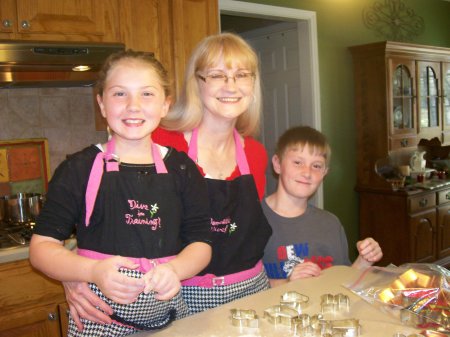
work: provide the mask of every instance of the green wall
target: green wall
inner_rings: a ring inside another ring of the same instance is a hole
[[[326,134],[331,144],[333,152],[330,172],[324,182],[324,208],[338,215],[346,230],[352,257],[356,256],[355,242],[358,238],[358,202],[357,195],[354,190],[356,179],[356,138],[354,104],[352,63],[351,56],[347,48],[350,46],[386,40],[384,36],[378,36],[374,31],[367,29],[363,22],[363,11],[372,7],[375,3],[384,4],[387,0],[252,0],[245,0],[247,2],[288,7],[316,12],[317,22],[320,81],[322,131]],[[413,40],[408,40],[404,42],[450,47],[450,2],[442,0],[401,0],[404,5],[412,10],[419,16],[423,18],[425,28],[423,32]]]

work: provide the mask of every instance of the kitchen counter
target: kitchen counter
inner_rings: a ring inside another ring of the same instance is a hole
[[[0,251],[0,263],[2,263],[11,262],[30,258],[29,257],[29,248],[30,247],[26,246],[25,247],[13,248]],[[75,249],[76,247],[76,240],[77,239],[74,238],[67,240],[65,242],[65,247],[71,250]]]
[[[342,284],[352,281],[359,275],[359,271],[353,268],[345,266],[335,266],[323,271],[321,276],[313,278],[299,280],[246,297],[221,306],[174,322],[168,328],[155,332],[142,332],[132,336],[140,337],[149,336],[161,337],[166,336],[175,337],[180,336],[187,337],[191,336],[200,337],[259,336],[294,336],[289,327],[280,325],[274,325],[264,318],[264,310],[274,305],[279,304],[280,298],[286,291],[297,291],[309,297],[309,302],[304,311],[305,314],[314,315],[320,313],[320,296],[324,294],[331,294],[335,295],[341,293],[348,296],[350,301],[350,308],[348,312],[329,313],[324,315],[324,319],[358,319],[361,326],[360,336],[369,337],[392,336],[396,333],[402,333],[406,335],[420,332],[416,329],[401,325],[398,319],[379,310],[345,288]],[[231,325],[230,309],[254,309],[259,317],[259,328],[239,327]]]

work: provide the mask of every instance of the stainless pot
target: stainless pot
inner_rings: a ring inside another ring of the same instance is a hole
[[[41,194],[35,193],[20,193],[8,196],[4,196],[6,207],[4,216],[6,221],[13,222],[24,223],[32,221],[35,221],[41,210],[44,198]]]

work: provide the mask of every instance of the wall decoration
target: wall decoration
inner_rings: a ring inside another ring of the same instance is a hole
[[[400,0],[384,0],[384,3],[377,1],[372,5],[363,10],[363,21],[366,27],[374,31],[379,35],[388,40],[403,42],[408,42],[412,41],[423,32],[425,27],[423,18],[417,15],[416,14],[413,9],[409,8]]]
[[[11,140],[6,141],[0,140],[0,195],[15,194],[20,192],[29,193],[46,193],[48,186],[49,172],[48,140],[43,138]]]

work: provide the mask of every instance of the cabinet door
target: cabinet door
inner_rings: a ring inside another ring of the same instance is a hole
[[[435,208],[427,212],[410,217],[410,262],[432,262],[436,260],[435,248],[436,214]]]
[[[397,135],[404,136],[405,134],[414,135],[417,133],[415,108],[415,83],[414,79],[415,73],[415,64],[413,60],[398,58],[389,58],[388,103],[389,101],[388,108],[390,119],[390,123],[391,135]]]
[[[440,259],[445,257],[450,256],[450,205],[446,205],[438,208],[438,215],[437,238],[437,258]]]
[[[441,83],[440,64],[439,62],[431,62],[417,61],[418,94],[418,115],[419,137],[421,138],[430,139],[436,137],[441,138],[441,132],[442,128],[441,123],[441,110],[439,104],[439,87]]]
[[[15,0],[0,0],[0,37],[6,39],[12,38],[13,36],[11,33],[15,32],[16,22],[16,11]]]
[[[67,303],[65,302],[60,304],[59,303],[58,308],[60,321],[61,329],[61,336],[63,337],[67,337],[68,333],[68,324],[69,318],[68,320],[69,314],[69,307]]]
[[[18,34],[22,39],[63,40],[71,40],[114,41],[118,41],[116,13],[117,5],[117,0],[104,0],[100,1],[90,0],[60,0],[56,1],[50,0],[17,0],[17,28]]]
[[[209,35],[218,33],[219,29],[219,13],[217,0],[171,0],[172,16],[172,26],[174,34],[173,40],[174,56],[174,71],[177,87],[177,94],[183,82],[185,67],[192,51],[200,40]]]
[[[440,94],[441,106],[442,115],[443,119],[442,124],[443,122],[443,143],[448,145],[450,142],[450,62],[442,62],[441,67],[442,73],[441,80],[442,86]]]
[[[57,309],[57,305],[52,304],[52,305],[43,306],[21,311],[13,314],[5,315],[0,315],[0,337],[60,337],[60,329],[59,317]]]

